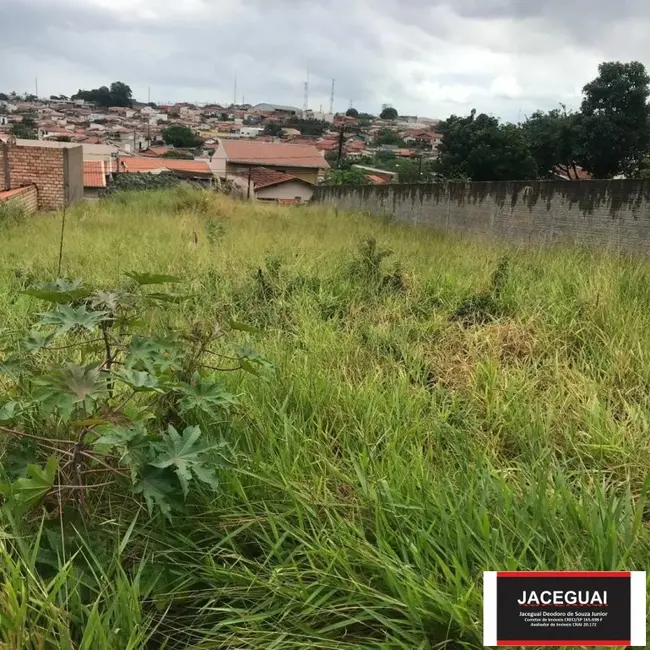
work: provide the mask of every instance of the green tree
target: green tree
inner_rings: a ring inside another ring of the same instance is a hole
[[[7,101],[9,100],[9,96],[4,93],[0,93],[0,101]]]
[[[346,111],[346,116],[350,117],[357,118],[359,117],[359,113],[357,109],[356,109],[352,107]]]
[[[582,135],[580,115],[575,113],[567,113],[563,106],[562,110],[555,109],[548,112],[536,111],[522,126],[531,154],[535,160],[538,177],[543,178],[552,178],[557,168],[570,178],[577,179],[576,161],[580,156],[582,140]]]
[[[594,176],[600,178],[609,178],[620,173],[630,176],[636,176],[645,155],[650,147],[650,108],[647,103],[650,92],[650,79],[644,65],[639,62],[624,63],[616,62],[606,62],[599,65],[599,76],[583,88],[584,97],[581,108],[581,119],[584,138],[581,165]]]
[[[276,123],[265,124],[263,134],[268,136],[279,137],[282,131],[282,124]]]
[[[349,169],[333,169],[328,172],[325,179],[325,185],[371,184],[361,170]]]
[[[203,143],[202,139],[197,135],[188,127],[176,124],[173,124],[163,130],[162,135],[165,144],[181,148],[191,148],[199,146]]]
[[[382,129],[378,134],[377,141],[379,145],[391,145],[403,148],[407,145],[398,133],[389,129]]]
[[[38,139],[36,120],[30,115],[24,115],[22,121],[13,123],[10,130],[15,137],[19,139],[29,139],[34,140]]]
[[[380,118],[383,120],[395,120],[398,116],[398,112],[395,108],[391,107],[385,107],[380,114]]]
[[[529,149],[523,130],[512,124],[501,125],[498,119],[484,114],[477,115],[473,109],[469,116],[461,117],[454,115],[439,124],[439,129],[443,136],[442,141],[439,146],[439,156],[433,167],[433,171],[448,179],[467,179],[475,181],[516,180],[535,179],[537,171],[535,161]]]
[[[120,81],[112,82],[111,87],[104,86],[91,90],[79,90],[76,94],[72,96],[72,99],[81,99],[95,104],[98,106],[107,108],[112,106],[123,107],[128,107],[132,106],[133,102],[132,90],[128,85]]]

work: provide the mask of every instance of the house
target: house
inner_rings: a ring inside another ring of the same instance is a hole
[[[89,199],[95,199],[99,198],[100,192],[107,187],[107,182],[106,178],[110,170],[110,165],[105,164],[104,160],[84,160],[83,165],[83,174],[84,198]]]
[[[263,167],[291,175],[314,185],[318,182],[322,170],[328,169],[329,165],[320,151],[313,145],[250,141],[219,139],[217,147],[211,161],[212,168],[216,174],[224,178],[232,175],[246,172],[253,167]]]
[[[295,204],[311,201],[314,190],[312,184],[295,176],[263,167],[251,168],[249,172],[237,174],[236,184],[245,191],[245,195],[260,201],[287,203]]]

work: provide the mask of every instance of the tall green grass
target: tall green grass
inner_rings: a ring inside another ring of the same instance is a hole
[[[234,468],[221,473],[221,493],[198,495],[172,523],[149,520],[145,510],[108,493],[96,501],[92,519],[47,520],[29,526],[5,520],[0,545],[0,648],[164,648],[401,649],[481,646],[481,572],[498,569],[645,569],[650,553],[646,502],[650,403],[650,264],[644,260],[575,249],[538,250],[456,238],[315,206],[285,209],[239,203],[183,189],[121,196],[68,211],[63,256],[64,275],[107,286],[119,284],[127,270],[164,272],[186,277],[191,298],[182,315],[189,322],[234,319],[265,328],[252,344],[277,366],[272,381],[246,376],[226,377],[244,401],[242,410],[222,432],[238,450]],[[43,215],[0,233],[0,315],[6,327],[25,328],[28,316],[42,306],[18,292],[31,282],[56,276],[60,215]],[[466,304],[493,311],[472,325],[451,319]],[[491,288],[494,271],[508,258],[498,293]]]

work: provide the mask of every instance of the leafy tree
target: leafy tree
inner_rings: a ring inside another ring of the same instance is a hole
[[[76,94],[72,96],[72,99],[82,99],[93,103],[98,106],[107,108],[112,106],[123,107],[131,107],[133,104],[132,90],[128,85],[120,81],[116,81],[111,84],[110,88],[106,86],[91,90],[79,90]]]
[[[155,109],[158,108],[157,104],[154,102],[148,102],[146,105],[151,108]]]
[[[22,122],[14,122],[11,127],[10,131],[17,139],[29,139],[34,140],[38,139],[37,127],[35,119],[30,115],[24,115]]]
[[[398,133],[390,129],[383,129],[378,133],[378,137],[377,141],[379,145],[393,145],[402,148],[406,146],[405,142]]]
[[[163,131],[162,136],[165,144],[181,148],[191,148],[196,147],[202,144],[203,140],[188,127],[176,124],[172,124]]]
[[[0,101],[7,101],[9,100],[9,96],[4,93],[0,93]]]
[[[391,107],[385,107],[380,114],[380,118],[383,120],[395,120],[398,116],[398,112],[395,108]]]
[[[502,125],[496,118],[483,114],[477,115],[473,109],[469,116],[461,117],[454,115],[439,124],[439,129],[443,136],[442,141],[439,146],[439,156],[434,165],[434,171],[446,179],[467,179],[475,181],[516,180],[536,179],[536,164],[531,154],[522,129],[512,124]]]
[[[536,162],[538,178],[552,178],[556,168],[565,173],[568,178],[577,179],[576,161],[580,155],[582,140],[582,135],[580,115],[575,113],[567,113],[563,106],[563,110],[555,109],[545,113],[541,111],[535,112],[522,126],[531,153]]]
[[[301,134],[305,136],[311,136],[320,137],[328,127],[328,123],[322,120],[310,119],[304,119],[294,116],[285,121],[284,126],[290,128],[294,128],[300,130]]]
[[[371,184],[361,170],[349,169],[335,169],[328,172],[325,179],[325,185]]]
[[[268,136],[279,137],[281,134],[283,128],[282,124],[276,123],[269,123],[264,126],[263,134]]]
[[[356,109],[352,107],[346,111],[346,116],[350,117],[357,118],[359,117],[359,113],[357,109]]]
[[[583,88],[584,97],[581,108],[584,142],[581,163],[584,168],[598,178],[609,178],[621,172],[629,176],[637,175],[644,156],[650,148],[650,108],[647,103],[650,92],[650,79],[644,65],[639,62],[624,63],[616,62],[604,62],[599,67],[599,76]]]
[[[25,97],[25,101],[29,102],[33,102],[38,101],[38,97],[36,95],[32,94],[26,94]]]

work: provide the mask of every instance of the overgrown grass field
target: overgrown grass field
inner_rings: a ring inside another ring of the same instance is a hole
[[[482,571],[516,569],[646,569],[650,551],[646,498],[650,440],[650,262],[578,249],[536,250],[455,238],[321,207],[282,208],[254,205],[182,189],[127,195],[75,207],[67,213],[61,275],[97,287],[120,287],[126,271],[169,273],[183,278],[187,295],[177,318],[187,323],[224,323],[230,318],[263,329],[263,334],[239,334],[276,367],[265,379],[244,373],[220,373],[242,403],[213,435],[224,436],[235,450],[232,467],[219,471],[220,491],[199,491],[171,521],[108,489],[89,495],[90,514],[65,529],[56,516],[37,512],[20,523],[3,514],[0,544],[0,649],[88,649],[421,649],[482,646]],[[40,216],[0,230],[0,324],[12,331],[23,331],[43,303],[19,293],[34,282],[57,278],[61,214]],[[15,440],[6,435],[0,442],[5,465],[15,456]]]

